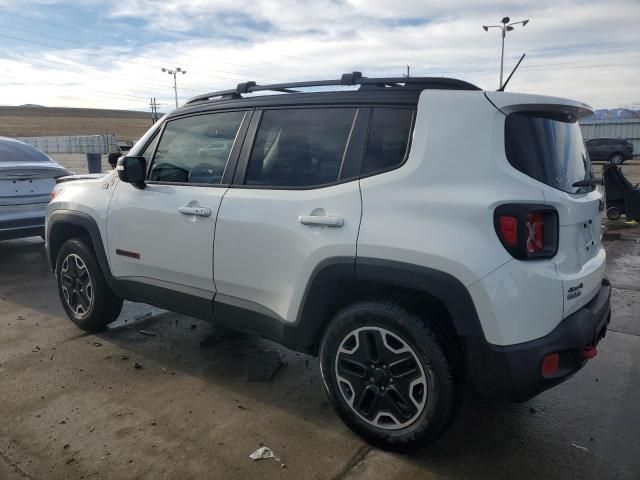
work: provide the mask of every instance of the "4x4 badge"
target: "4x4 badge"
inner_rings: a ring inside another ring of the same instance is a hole
[[[575,299],[576,298],[582,295],[583,283],[580,283],[579,285],[572,287],[571,286],[568,290],[567,300]]]

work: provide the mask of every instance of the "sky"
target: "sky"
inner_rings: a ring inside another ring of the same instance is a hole
[[[160,69],[180,67],[188,73],[178,75],[178,91],[180,104],[196,94],[235,87],[237,83],[251,80],[262,83],[338,78],[344,72],[362,71],[365,76],[401,76],[410,64],[410,75],[462,78],[488,90],[498,88],[501,34],[496,28],[485,32],[481,25],[496,25],[506,15],[513,21],[529,19],[527,26],[516,25],[505,39],[505,77],[523,52],[527,55],[507,90],[573,98],[599,108],[640,108],[640,0],[522,0],[518,1],[456,0],[105,0],[62,1],[46,0],[0,0],[0,105],[38,104],[48,106],[111,108],[145,110],[154,96],[163,112],[174,108],[173,78]]]

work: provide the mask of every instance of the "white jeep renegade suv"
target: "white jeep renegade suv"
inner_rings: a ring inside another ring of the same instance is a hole
[[[260,333],[291,348],[319,356],[324,385],[334,407],[348,425],[371,442],[392,449],[431,442],[451,423],[465,383],[481,394],[523,401],[570,377],[596,354],[596,344],[605,334],[610,315],[610,285],[604,277],[605,258],[600,231],[603,200],[595,185],[577,119],[591,112],[588,106],[571,100],[482,90],[466,82],[443,78],[366,78],[355,72],[336,80],[261,86],[249,81],[232,90],[201,95],[164,117],[118,163],[117,170],[98,179],[64,179],[57,184],[47,217],[47,247],[65,311],[79,327],[93,332],[117,318],[124,299],[144,302],[212,321],[216,325]],[[317,87],[347,85],[322,92]],[[269,90],[273,95],[246,95]]]

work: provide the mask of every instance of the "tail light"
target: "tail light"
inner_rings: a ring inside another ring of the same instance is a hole
[[[498,216],[499,226],[499,233],[504,244],[508,246],[517,246],[518,242],[518,231],[517,218],[512,216],[504,215],[499,217]]]
[[[551,258],[557,253],[558,245],[558,215],[556,210],[544,205],[520,204],[507,204],[497,207],[494,213],[494,227],[501,242],[507,251],[515,258],[525,260],[539,258]]]
[[[527,240],[526,249],[528,254],[533,253],[538,253],[544,251],[544,215],[540,213],[536,212],[527,214],[526,226],[527,232]]]

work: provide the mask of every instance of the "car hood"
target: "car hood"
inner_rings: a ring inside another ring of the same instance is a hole
[[[109,174],[111,172],[105,172],[103,173],[85,174],[69,175],[61,177],[56,179],[56,183],[63,183],[71,181],[84,180],[92,180],[99,179]]]

